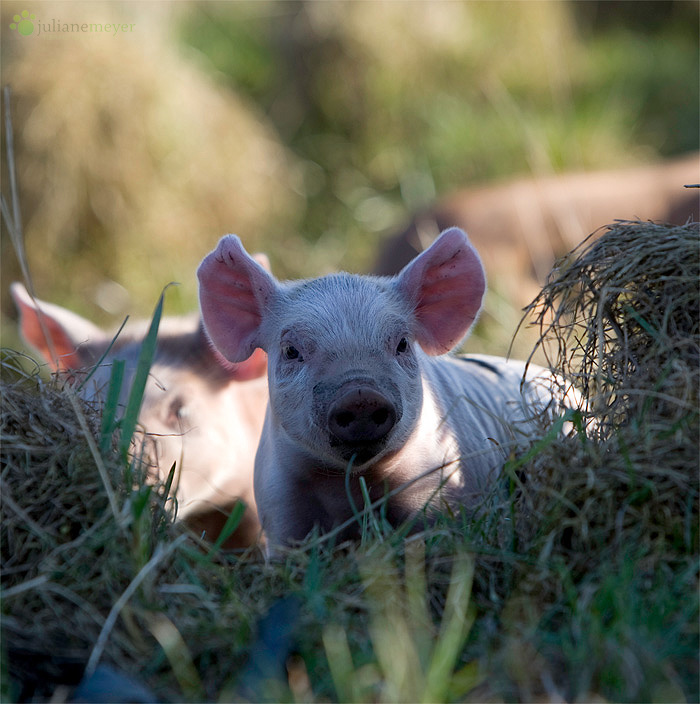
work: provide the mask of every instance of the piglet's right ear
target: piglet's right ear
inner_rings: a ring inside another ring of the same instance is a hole
[[[221,239],[216,249],[204,258],[197,271],[199,282],[199,295],[202,320],[207,334],[218,351],[230,362],[239,363],[250,357],[256,347],[260,347],[259,330],[266,307],[277,287],[277,281],[261,265],[246,252],[237,236],[229,235]]]

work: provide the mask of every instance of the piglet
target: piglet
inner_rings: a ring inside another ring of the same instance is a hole
[[[144,450],[154,464],[154,474],[164,481],[174,463],[176,467],[174,495],[178,502],[178,516],[199,532],[204,530],[209,540],[217,537],[237,499],[243,500],[247,506],[242,522],[226,544],[228,548],[248,547],[260,534],[253,492],[253,463],[267,403],[266,358],[260,350],[240,364],[230,364],[213,349],[196,314],[192,316],[164,317],[160,324],[156,351],[138,419],[145,433],[138,451]],[[10,290],[20,314],[20,328],[23,337],[56,372],[74,382],[80,381],[97,363],[114,338],[87,320],[64,308],[31,298],[23,286],[16,282]],[[125,359],[126,365],[121,401],[125,403],[132,384],[141,344],[150,323],[143,321],[127,325],[101,364],[80,391],[86,400],[104,402],[113,360]]]
[[[540,368],[489,356],[454,357],[445,354],[460,343],[478,316],[487,284],[480,258],[463,231],[452,227],[393,278],[338,273],[315,279],[280,283],[248,255],[237,236],[225,236],[198,268],[201,315],[207,333],[221,354],[232,363],[242,363],[259,348],[268,352],[269,405],[255,462],[255,497],[270,553],[304,538],[314,527],[324,532],[347,523],[338,539],[357,537],[359,528],[350,518],[364,504],[360,480],[363,476],[372,503],[385,497],[384,515],[396,526],[423,511],[428,519],[447,506],[474,507],[490,489],[511,448],[533,434],[535,419],[552,401],[551,374]]]

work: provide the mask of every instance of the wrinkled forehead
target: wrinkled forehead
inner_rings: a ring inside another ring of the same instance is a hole
[[[337,340],[348,342],[356,341],[360,344],[380,344],[386,337],[398,332],[407,325],[408,313],[388,279],[347,274],[334,274],[322,278],[288,284],[277,312],[276,326],[282,331],[287,330],[305,332],[313,337],[316,344],[332,343]]]

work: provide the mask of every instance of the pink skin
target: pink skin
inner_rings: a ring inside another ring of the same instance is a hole
[[[236,236],[226,236],[198,268],[202,321],[217,350],[232,363],[241,363],[260,347],[268,354],[269,405],[255,463],[255,495],[270,554],[308,534],[315,526],[326,532],[354,515],[346,486],[346,475],[355,506],[363,506],[359,477],[363,476],[373,501],[410,480],[414,484],[387,500],[386,515],[395,525],[424,511],[429,517],[448,503],[474,506],[483,496],[528,417],[527,406],[546,404],[551,395],[534,391],[525,399],[521,385],[526,365],[488,356],[465,361],[443,355],[461,342],[478,315],[485,290],[485,278],[480,258],[461,229],[446,230],[434,243],[393,278],[335,274],[312,280],[280,283],[249,256]],[[356,537],[358,526],[347,528],[340,537]]]
[[[146,448],[155,464],[153,471],[162,481],[176,465],[176,482],[173,494],[178,502],[178,517],[212,540],[217,537],[237,499],[241,499],[248,505],[241,525],[225,546],[229,548],[246,547],[254,543],[260,532],[253,492],[253,463],[267,402],[266,355],[259,350],[243,363],[235,365],[226,361],[212,348],[196,316],[162,319],[158,337],[158,345],[140,411],[139,422],[145,432],[135,451]],[[19,311],[22,336],[55,371],[70,382],[78,382],[98,361],[114,337],[85,319],[61,307],[32,299],[21,284],[12,284],[11,293]],[[87,399],[103,403],[113,360],[126,360],[125,380],[120,403],[126,403],[141,345],[149,323],[127,325],[103,362],[80,393]]]

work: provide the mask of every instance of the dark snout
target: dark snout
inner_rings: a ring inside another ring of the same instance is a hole
[[[385,438],[394,426],[397,420],[397,413],[393,404],[383,395],[371,387],[364,385],[350,387],[339,396],[331,405],[328,412],[328,426],[332,435],[343,444],[350,446],[363,446],[375,444]]]

